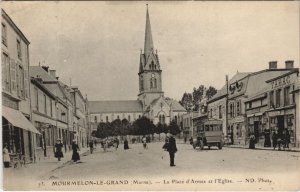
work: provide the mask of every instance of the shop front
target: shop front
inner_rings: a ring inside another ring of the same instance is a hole
[[[248,143],[250,135],[250,134],[254,134],[255,138],[255,142],[260,146],[270,147],[270,145],[265,146],[265,141],[267,136],[267,141],[270,137],[270,134],[271,132],[268,127],[267,124],[268,119],[267,118],[266,113],[260,112],[260,113],[247,114],[247,120],[246,143]]]
[[[280,138],[283,138],[284,130],[286,129],[289,131],[290,135],[290,142],[291,146],[296,146],[296,123],[295,114],[296,110],[295,105],[294,107],[284,108],[283,108],[279,110],[274,110],[268,111],[269,121],[269,125],[271,132],[273,132],[277,131]]]
[[[231,145],[232,144],[241,145],[245,145],[246,143],[246,119],[244,116],[241,116],[228,120],[228,125],[227,134],[229,137]]]
[[[27,159],[29,161],[33,161],[34,159],[34,136],[36,135],[40,135],[40,133],[26,117],[19,111],[8,107],[2,106],[2,122],[3,134],[2,145],[6,144],[8,147],[8,151],[12,154],[17,154],[24,155]]]

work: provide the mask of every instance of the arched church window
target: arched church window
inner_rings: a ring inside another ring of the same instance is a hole
[[[165,122],[165,116],[163,114],[162,119],[163,125]]]
[[[106,116],[106,122],[108,122],[108,116]]]
[[[131,118],[130,120],[130,115],[128,115],[128,120],[130,123]]]
[[[154,88],[157,88],[157,80],[158,79],[154,78]]]
[[[150,88],[153,88],[153,82],[151,77],[150,82]]]
[[[144,87],[143,79],[143,75],[142,77],[141,75],[140,86],[141,91],[143,91]]]

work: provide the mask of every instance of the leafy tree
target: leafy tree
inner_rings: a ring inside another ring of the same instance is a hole
[[[168,131],[169,129],[170,133],[176,135],[181,132],[181,131],[176,121],[174,120],[172,120],[168,126]]]
[[[106,123],[102,122],[98,124],[97,131],[95,135],[98,138],[105,138],[111,135],[111,132],[110,127],[111,127],[109,122]]]
[[[124,118],[121,123],[121,127],[120,134],[123,136],[128,135],[132,133],[132,127],[130,123],[127,119]]]
[[[120,119],[115,119],[115,120],[111,122],[111,136],[116,136],[121,135],[122,124]]]
[[[188,111],[191,111],[192,110],[193,102],[192,94],[190,93],[186,93],[186,91],[183,95],[182,99],[178,102]]]
[[[207,94],[206,94],[208,98],[209,99],[213,97],[217,92],[217,91],[214,87],[210,86],[209,87],[207,90]]]

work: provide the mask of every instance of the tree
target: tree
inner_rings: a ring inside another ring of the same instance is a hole
[[[199,104],[202,99],[204,90],[204,85],[200,85],[197,89],[195,87],[193,90],[193,94],[192,92],[193,98],[193,111],[198,111],[199,107]]]
[[[209,87],[207,90],[207,94],[206,95],[208,99],[212,98],[217,92],[217,91],[214,87],[210,86]]]
[[[115,120],[111,122],[111,136],[116,136],[121,135],[122,124],[120,119],[115,119]]]
[[[130,123],[127,119],[124,118],[121,122],[121,126],[120,135],[124,136],[127,135],[131,134],[132,130],[132,127]]]
[[[191,111],[193,105],[193,101],[192,94],[190,93],[186,93],[186,91],[183,95],[182,99],[178,102],[188,111]]]
[[[152,130],[153,128],[153,124],[150,119],[144,116],[138,119],[134,122],[135,130],[137,135],[141,135],[152,134],[154,133],[154,130]]]
[[[168,126],[168,129],[171,134],[176,135],[181,132],[181,131],[176,121],[174,120],[172,120]]]
[[[163,126],[159,121],[158,124],[157,124],[155,129],[155,133],[159,135],[159,142],[160,140],[160,135],[163,131]]]
[[[98,124],[97,130],[95,136],[98,138],[102,138],[102,139],[107,137],[110,136],[110,126],[109,122],[105,123],[102,122]]]

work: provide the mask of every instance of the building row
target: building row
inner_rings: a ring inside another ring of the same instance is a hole
[[[250,134],[254,134],[258,144],[263,145],[265,136],[265,133],[271,133],[271,137],[276,130],[281,137],[285,129],[288,129],[291,137],[291,144],[296,147],[300,147],[300,127],[299,104],[300,100],[299,93],[300,86],[299,73],[299,69],[294,67],[294,62],[290,60],[285,61],[285,68],[277,68],[277,61],[269,62],[269,69],[254,72],[244,73],[237,72],[231,79],[226,78],[226,83],[212,98],[208,100],[204,98],[201,102],[201,109],[197,112],[189,113],[183,116],[183,123],[184,133],[187,137],[194,136],[203,128],[204,124],[208,124],[212,126],[217,125],[221,126],[226,140],[232,140],[231,143],[240,145],[244,145],[248,144]]]
[[[87,102],[78,87],[73,86],[69,86],[60,81],[56,74],[56,70],[51,70],[46,66],[30,66],[29,53],[29,41],[3,9],[2,11],[2,72],[2,133],[3,137],[2,144],[6,144],[10,153],[21,154],[25,156],[27,160],[33,162],[44,157],[52,156],[57,139],[61,139],[64,145],[65,151],[70,150],[71,143],[75,139],[81,147],[86,147],[88,141]]]

